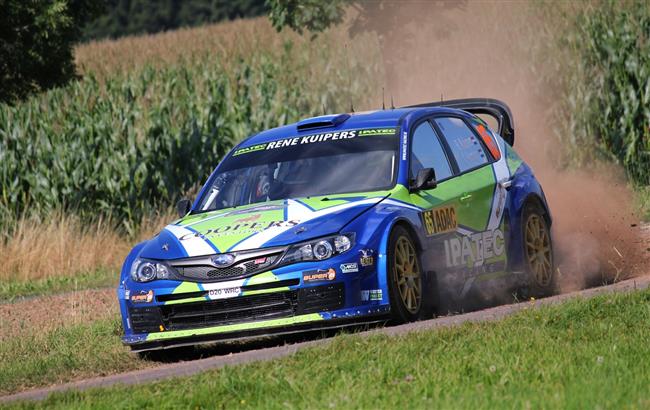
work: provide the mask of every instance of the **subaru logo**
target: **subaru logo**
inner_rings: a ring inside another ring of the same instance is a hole
[[[212,258],[212,262],[216,267],[223,268],[231,266],[234,262],[235,260],[235,256],[231,254],[221,254]]]

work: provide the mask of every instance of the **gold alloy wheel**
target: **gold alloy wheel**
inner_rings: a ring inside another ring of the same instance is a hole
[[[394,261],[395,279],[404,307],[411,313],[417,313],[420,307],[422,291],[420,270],[416,258],[416,252],[411,242],[405,236],[400,236],[397,241],[395,247],[395,257]]]
[[[543,286],[549,286],[552,276],[552,259],[550,237],[541,216],[536,214],[531,214],[526,221],[525,232],[525,242],[526,254],[530,268],[538,285]]]

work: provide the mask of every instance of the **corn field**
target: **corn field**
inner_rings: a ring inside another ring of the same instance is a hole
[[[560,123],[565,126],[561,133],[570,150],[571,157],[581,163],[587,162],[595,156],[614,161],[622,165],[632,181],[638,185],[650,185],[650,7],[646,1],[608,1],[596,3],[598,7],[587,7],[578,14],[564,41],[569,51],[562,63],[565,67],[565,103]]]
[[[378,48],[368,47],[369,42],[350,44],[350,48],[317,46],[295,36],[286,35],[280,46],[269,49],[249,49],[246,53],[228,54],[207,49],[183,55],[163,65],[145,61],[134,69],[97,74],[87,69],[82,79],[66,87],[41,94],[15,106],[0,105],[0,232],[6,232],[17,219],[27,216],[47,220],[48,216],[60,210],[74,212],[83,218],[109,217],[120,222],[126,232],[132,232],[143,216],[172,204],[184,194],[204,182],[219,161],[236,142],[261,130],[285,124],[307,116],[349,110],[350,101],[355,100],[355,108],[372,105],[370,99],[377,95],[380,73]]]

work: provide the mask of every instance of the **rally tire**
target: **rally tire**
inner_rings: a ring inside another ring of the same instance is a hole
[[[391,313],[391,320],[395,323],[411,322],[418,319],[423,309],[423,298],[424,280],[418,253],[415,245],[407,230],[401,226],[396,226],[391,233],[389,241],[387,263],[388,283]]]
[[[523,212],[522,225],[522,241],[524,262],[524,269],[527,275],[529,292],[531,296],[539,297],[552,295],[556,289],[556,281],[557,277],[554,264],[553,247],[550,228],[546,218],[544,209],[536,202],[527,202]]]

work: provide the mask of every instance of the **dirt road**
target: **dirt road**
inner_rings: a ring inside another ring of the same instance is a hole
[[[290,355],[307,347],[329,343],[329,339],[320,339],[291,344],[245,351],[237,353],[194,360],[161,365],[157,367],[102,377],[97,377],[50,387],[36,389],[0,397],[0,404],[18,400],[40,400],[46,398],[50,393],[68,390],[85,390],[91,388],[106,387],[118,384],[129,385],[149,382],[162,379],[196,374],[207,370],[257,361],[264,361]],[[573,298],[589,298],[597,295],[615,292],[626,292],[644,289],[650,287],[650,274],[606,286],[568,293],[530,302],[500,306],[470,313],[444,317],[397,326],[375,329],[360,333],[361,337],[379,333],[394,335],[423,330],[454,326],[469,322],[481,322],[498,320],[522,310],[557,304]]]

